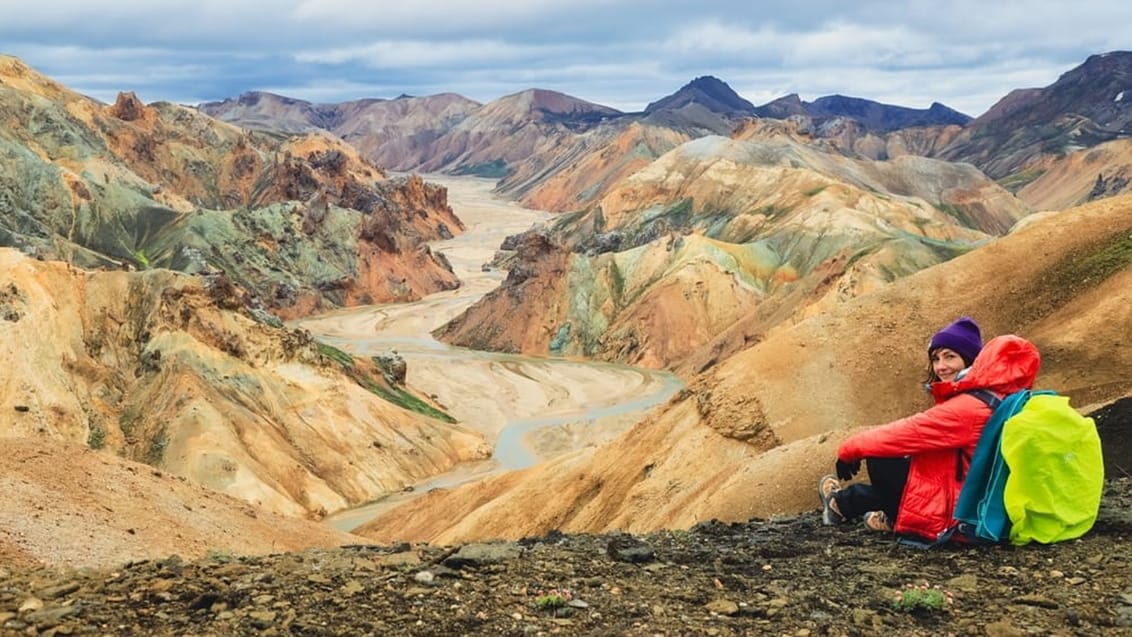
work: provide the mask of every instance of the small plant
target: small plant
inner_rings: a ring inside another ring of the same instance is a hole
[[[92,423],[89,429],[87,442],[89,447],[93,449],[101,449],[105,446],[106,436],[106,430],[98,423]]]
[[[916,585],[910,583],[902,590],[897,593],[893,601],[893,607],[898,610],[908,612],[924,611],[931,612],[947,611],[954,601],[953,594],[937,585],[931,587],[926,581],[922,584]]]
[[[154,466],[158,466],[162,462],[164,455],[169,443],[168,433],[165,427],[162,427],[150,442],[145,459],[147,463]]]
[[[566,589],[561,589],[554,588],[547,590],[539,590],[535,600],[536,607],[540,610],[556,610],[563,607],[572,599],[572,595],[570,591]]]

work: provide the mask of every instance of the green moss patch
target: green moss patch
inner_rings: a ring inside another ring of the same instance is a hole
[[[455,423],[456,419],[402,388],[386,381],[380,368],[375,362],[362,359],[356,359],[348,353],[325,343],[317,343],[319,353],[328,359],[339,364],[344,373],[358,385],[377,396],[404,409],[449,423]]]

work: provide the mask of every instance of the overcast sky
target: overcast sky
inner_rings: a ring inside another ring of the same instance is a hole
[[[165,100],[195,105],[258,89],[318,103],[454,92],[483,103],[530,88],[550,89],[625,111],[637,111],[701,75],[715,75],[756,106],[794,92],[807,101],[835,93],[915,108],[927,108],[934,100],[976,117],[1013,89],[1046,86],[1093,54],[1132,48],[1132,3],[1128,0],[913,0],[902,4],[885,0],[683,0],[679,1],[609,0],[0,0],[0,53],[17,56],[37,70],[86,95],[111,103],[119,91],[133,91],[145,102]]]

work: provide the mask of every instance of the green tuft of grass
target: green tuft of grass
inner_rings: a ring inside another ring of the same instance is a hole
[[[1077,251],[1049,270],[1051,275],[1036,282],[1031,290],[1024,292],[1036,316],[1043,316],[1065,304],[1071,299],[1100,284],[1116,273],[1132,265],[1132,234],[1120,233],[1105,242]]]
[[[893,601],[893,607],[897,610],[908,612],[939,612],[946,611],[952,603],[952,594],[937,586],[929,587],[926,583],[921,585],[908,585],[896,595]]]

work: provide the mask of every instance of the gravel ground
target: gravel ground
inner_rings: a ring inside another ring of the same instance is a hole
[[[823,527],[816,512],[789,519],[752,521],[742,524],[703,523],[691,529],[638,536],[551,535],[514,542],[453,546],[350,546],[256,557],[216,554],[189,563],[177,557],[133,563],[111,570],[15,570],[0,566],[0,635],[792,635],[1132,635],[1132,478],[1109,481],[1096,527],[1082,539],[1049,546],[955,548],[926,551],[903,547],[862,527]],[[893,602],[902,589],[924,585],[943,591],[944,608],[897,608]]]

